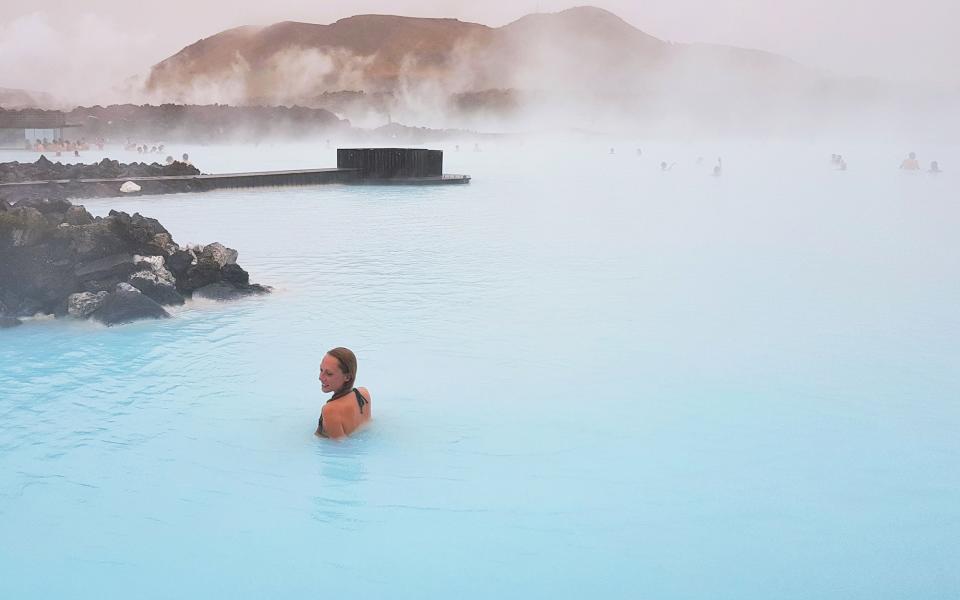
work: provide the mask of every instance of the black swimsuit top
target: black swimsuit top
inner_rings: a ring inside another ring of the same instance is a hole
[[[361,415],[363,412],[363,408],[368,402],[359,391],[356,387],[351,390],[355,393]],[[325,402],[328,403],[338,399],[348,394],[350,391],[334,396]],[[318,421],[318,429],[322,434],[323,430],[323,417],[321,415]]]

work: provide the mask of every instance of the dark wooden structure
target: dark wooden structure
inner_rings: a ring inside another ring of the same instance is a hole
[[[439,150],[403,148],[356,148],[352,149],[337,149],[337,167],[358,169],[361,179],[372,180],[403,178],[434,178],[443,176],[443,152]]]

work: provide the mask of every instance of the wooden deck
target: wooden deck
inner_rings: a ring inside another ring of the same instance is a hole
[[[141,187],[140,195],[175,193],[244,188],[294,186],[305,186],[333,184],[390,185],[436,185],[469,183],[470,177],[466,175],[446,175],[425,177],[363,178],[358,168],[327,168],[320,169],[172,176],[138,177],[110,179],[69,179],[4,183],[0,184],[0,189],[34,189],[48,187],[63,187],[80,196],[85,196],[84,192],[90,192],[89,196],[114,195],[106,193],[115,188],[117,197],[121,195],[119,188],[125,182],[132,181]]]

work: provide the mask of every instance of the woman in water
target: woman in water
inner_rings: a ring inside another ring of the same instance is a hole
[[[333,392],[333,396],[323,406],[315,435],[337,439],[346,437],[367,423],[371,417],[370,394],[367,389],[354,387],[357,369],[357,359],[353,352],[347,348],[337,347],[325,354],[321,362],[319,379],[324,393]]]

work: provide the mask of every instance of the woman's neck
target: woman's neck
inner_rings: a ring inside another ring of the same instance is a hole
[[[334,393],[334,394],[327,402],[335,400],[345,396],[352,392],[352,387],[342,389]]]

